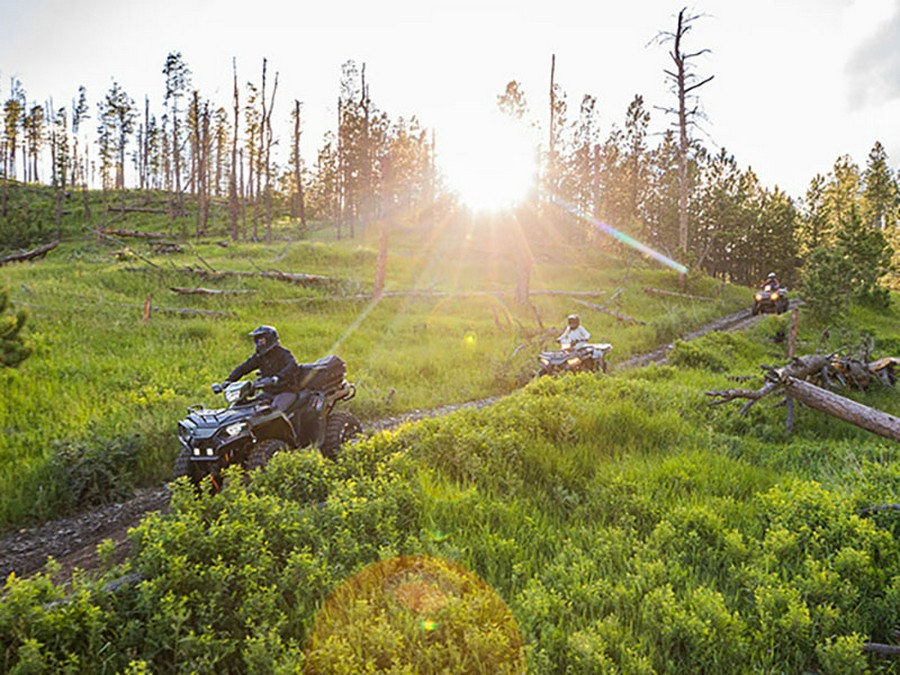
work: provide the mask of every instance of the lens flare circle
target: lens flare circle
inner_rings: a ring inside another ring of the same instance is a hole
[[[523,639],[515,618],[500,596],[476,574],[456,563],[432,557],[415,555],[389,559],[373,564],[347,580],[337,588],[318,613],[307,644],[304,672],[364,672],[368,664],[379,663],[397,672],[464,672],[527,673]]]

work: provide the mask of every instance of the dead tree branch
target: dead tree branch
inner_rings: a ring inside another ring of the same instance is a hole
[[[11,255],[0,259],[0,266],[13,262],[17,262],[31,260],[43,257],[50,251],[57,247],[61,243],[57,239],[56,241],[49,243],[23,253]]]
[[[171,287],[170,290],[178,294],[191,295],[217,295],[240,294],[251,294],[257,291],[251,290],[225,289],[211,289],[199,287],[197,288]]]
[[[162,239],[171,236],[163,233],[148,232],[120,229],[106,228],[101,231],[105,234],[113,236],[134,238],[153,239]]]
[[[833,356],[810,355],[792,359],[785,367],[762,366],[766,372],[766,384],[758,390],[732,389],[706,392],[708,396],[717,397],[710,405],[716,405],[740,398],[749,399],[738,414],[743,414],[756,402],[778,390],[783,390],[787,396],[813,409],[820,411],[886,438],[900,442],[900,419],[889,414],[869,407],[815,385],[808,380],[817,379],[832,364]]]

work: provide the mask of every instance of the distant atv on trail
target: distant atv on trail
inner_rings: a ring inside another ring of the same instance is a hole
[[[245,380],[226,384],[224,388],[219,384],[212,384],[213,393],[223,393],[228,407],[215,409],[194,406],[188,407],[188,415],[178,423],[178,435],[182,448],[174,464],[174,479],[186,475],[197,487],[209,476],[212,491],[217,492],[221,487],[221,470],[238,463],[248,470],[260,469],[278,452],[315,445],[326,458],[335,459],[342,444],[363,431],[359,420],[350,412],[333,410],[337,404],[351,400],[355,395],[356,387],[345,379],[346,365],[338,356],[329,356],[303,367],[305,374],[297,401],[284,412],[271,406],[268,400],[257,395],[262,391],[261,380]]]
[[[776,288],[770,284],[766,284],[763,288],[755,293],[754,298],[754,304],[752,308],[752,315],[757,315],[763,313],[773,313],[780,314],[786,312],[789,306],[786,289],[780,287]]]
[[[608,343],[584,343],[574,346],[570,343],[562,343],[559,350],[542,351],[538,357],[539,368],[535,375],[536,377],[559,374],[565,372],[592,372],[601,371],[605,373],[609,370],[605,357],[612,349],[612,345]]]

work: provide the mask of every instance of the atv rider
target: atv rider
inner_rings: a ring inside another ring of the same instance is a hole
[[[760,288],[771,287],[768,289],[772,292],[780,289],[780,284],[774,272],[770,272],[765,280],[760,284]]]
[[[262,398],[269,401],[273,407],[284,412],[294,403],[298,395],[295,389],[300,367],[289,350],[280,345],[277,330],[273,326],[261,325],[249,333],[255,341],[255,353],[233,370],[222,385],[224,387],[254,370],[258,370],[261,379],[257,382],[263,386]]]
[[[590,334],[587,329],[580,325],[580,320],[578,315],[572,314],[567,317],[567,327],[561,336],[556,340],[563,345],[570,344],[572,348],[580,347],[590,339]]]

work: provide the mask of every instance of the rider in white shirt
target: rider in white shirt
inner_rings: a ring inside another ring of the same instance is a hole
[[[578,316],[574,314],[567,317],[567,328],[557,340],[562,344],[570,343],[573,348],[578,347],[590,340],[590,334],[584,327],[580,325],[580,320]]]

